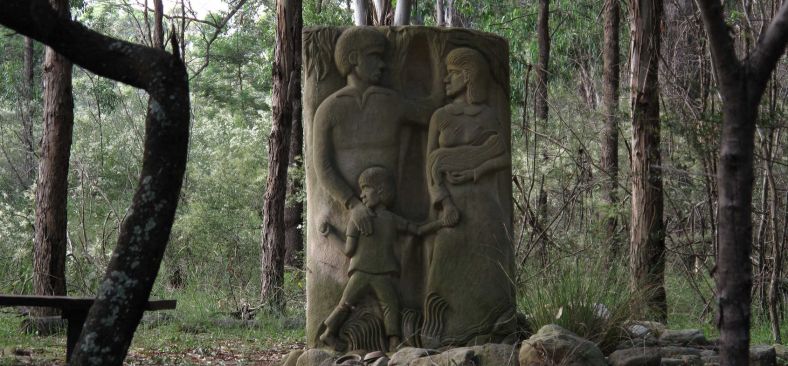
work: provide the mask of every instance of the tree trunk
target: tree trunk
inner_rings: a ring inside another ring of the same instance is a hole
[[[752,211],[754,133],[759,104],[770,75],[783,55],[788,39],[788,2],[783,2],[777,14],[761,37],[756,47],[744,61],[739,60],[724,17],[722,6],[718,0],[698,0],[715,68],[723,106],[723,120],[718,172],[718,238],[719,247],[715,277],[717,289],[718,325],[720,332],[721,366],[749,364],[750,321],[752,278],[752,268],[750,260],[752,241]]]
[[[152,45],[154,47],[164,49],[164,41],[163,18],[163,5],[162,0],[154,0],[154,31]]]
[[[23,70],[23,80],[21,90],[21,120],[22,126],[21,141],[23,145],[24,153],[23,164],[22,168],[23,172],[22,176],[24,180],[22,189],[27,189],[33,182],[36,176],[36,152],[35,141],[33,133],[34,115],[34,49],[33,40],[25,36],[24,41]]]
[[[635,313],[641,316],[646,316],[665,323],[667,319],[667,305],[664,285],[665,257],[665,235],[663,223],[663,197],[661,169],[658,71],[660,44],[660,25],[662,13],[662,1],[632,0],[630,4],[631,21],[630,25],[631,37],[631,91],[630,98],[632,118],[632,210],[630,238],[630,291],[645,291],[644,304],[638,304]]]
[[[391,4],[390,0],[373,0],[374,11],[373,14],[373,25],[377,26],[381,26],[392,25],[393,17],[391,10]]]
[[[769,200],[770,236],[772,243],[772,266],[770,274],[768,290],[768,312],[772,331],[773,341],[778,344],[782,343],[780,331],[780,323],[779,300],[780,300],[779,287],[781,280],[782,254],[781,246],[779,240],[778,216],[778,204],[779,198],[777,195],[776,184],[773,172],[773,164],[775,156],[770,151],[776,147],[770,144],[769,154],[765,157],[766,163],[766,172],[769,182],[769,190],[772,198]],[[770,140],[773,140],[774,130],[770,134]],[[776,142],[780,140],[780,134],[777,134]]]
[[[285,264],[291,266],[300,268],[302,263],[298,254],[303,250],[303,231],[305,227],[302,218],[304,205],[302,200],[297,197],[303,194],[303,186],[301,176],[288,176],[287,196],[290,197],[284,212],[285,236]],[[291,171],[303,171],[303,126],[301,114],[301,104],[300,99],[293,100],[293,119],[289,150],[289,163]]]
[[[441,27],[446,26],[445,17],[444,0],[436,0],[435,12],[436,24],[437,26]]]
[[[537,26],[537,36],[539,52],[538,57],[538,63],[536,73],[536,85],[534,94],[535,102],[535,113],[538,118],[544,121],[548,119],[548,107],[547,90],[549,67],[550,43],[550,37],[548,21],[549,17],[549,0],[539,0],[539,14]]]
[[[413,0],[399,0],[397,2],[394,19],[393,25],[397,26],[408,25],[410,24],[411,7]]]
[[[603,112],[605,120],[602,135],[601,158],[601,168],[607,177],[603,187],[603,199],[608,207],[605,220],[606,235],[608,242],[608,251],[611,259],[617,258],[621,253],[621,243],[616,236],[618,221],[616,206],[618,202],[617,192],[618,182],[618,107],[620,72],[620,50],[619,39],[620,17],[620,6],[618,0],[606,0],[604,7],[604,19],[603,78],[603,92],[604,96],[603,107]]]
[[[454,0],[444,0],[446,6],[444,15],[446,19],[445,20],[445,25],[448,27],[462,27],[462,24],[459,15],[454,6]]]
[[[66,263],[68,171],[73,125],[72,68],[71,62],[51,48],[46,47],[43,69],[44,93],[44,105],[43,109],[44,125],[37,185],[35,199],[34,275],[34,293],[38,295],[66,295],[65,269]],[[61,18],[70,18],[69,4],[67,0],[54,0],[49,2]],[[59,313],[56,309],[41,309],[40,315]]]
[[[764,169],[761,190],[761,204],[760,208],[761,214],[760,220],[754,243],[757,249],[758,266],[756,278],[758,279],[755,284],[760,302],[761,309],[768,312],[767,287],[765,282],[766,262],[766,231],[769,219],[768,204],[769,181],[767,177],[766,168],[768,164],[767,158],[763,160]]]
[[[77,22],[62,18],[43,0],[7,0],[0,3],[0,23],[18,32],[40,41],[89,71],[148,91],[157,102],[147,113],[145,147],[139,184],[127,216],[119,232],[118,242],[94,303],[89,312],[81,335],[69,365],[121,365],[130,344],[151,290],[169,237],[178,201],[186,160],[190,116],[189,107],[188,81],[185,66],[177,55],[111,38],[89,30]]]
[[[285,200],[287,188],[287,173],[291,127],[293,119],[293,107],[300,105],[301,40],[302,19],[301,0],[277,0],[277,20],[276,41],[273,70],[273,84],[272,107],[273,126],[269,137],[268,174],[264,206],[263,230],[261,250],[261,299],[276,312],[285,312],[285,299],[282,292],[284,279],[285,231],[284,218]]]
[[[354,12],[354,24],[357,26],[362,26],[369,25],[369,12],[367,0],[354,0],[355,7]]]

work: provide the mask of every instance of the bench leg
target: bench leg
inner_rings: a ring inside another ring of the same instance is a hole
[[[63,316],[67,321],[67,345],[66,360],[69,361],[73,353],[74,348],[82,330],[87,314],[87,309],[63,309]]]

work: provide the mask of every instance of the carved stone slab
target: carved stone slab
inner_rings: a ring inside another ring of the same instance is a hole
[[[307,340],[310,347],[328,346],[340,350],[390,350],[405,345],[430,348],[500,342],[514,339],[516,312],[513,273],[511,174],[508,45],[501,37],[469,30],[419,27],[363,27],[339,28],[319,27],[304,31],[304,82],[305,157],[307,181]]]

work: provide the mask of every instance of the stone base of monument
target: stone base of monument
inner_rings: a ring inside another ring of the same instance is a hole
[[[319,349],[291,352],[280,366],[521,366],[544,365],[593,366],[641,366],[684,365],[710,366],[720,364],[719,349],[716,340],[707,340],[700,330],[667,330],[662,324],[651,322],[631,322],[626,327],[628,339],[619,344],[615,351],[606,356],[594,343],[556,325],[545,325],[535,334],[518,345],[500,344],[488,344],[439,350],[405,347],[391,353],[357,351],[345,354]],[[756,345],[750,348],[750,365],[762,366],[785,365],[788,349],[783,346]]]
[[[331,351],[320,349],[312,349],[305,351],[292,351],[280,365],[285,366],[432,366],[513,366],[518,365],[518,346],[506,344],[485,344],[476,346],[452,348],[443,351],[411,347],[404,347],[395,352],[386,354],[378,351],[368,353],[361,351],[354,352],[347,354],[339,354]]]

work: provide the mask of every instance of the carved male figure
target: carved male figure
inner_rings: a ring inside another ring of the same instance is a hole
[[[326,328],[320,337],[321,341],[336,348],[343,348],[337,339],[339,331],[354,307],[367,295],[372,292],[378,300],[384,315],[384,326],[389,342],[389,349],[393,351],[400,342],[402,334],[400,327],[400,304],[396,281],[399,277],[400,265],[394,250],[400,232],[406,232],[417,236],[441,227],[439,222],[419,226],[391,212],[388,208],[394,201],[395,194],[393,177],[382,167],[375,166],[364,170],[359,177],[362,204],[374,214],[371,219],[372,233],[368,236],[362,236],[357,226],[351,223],[347,226],[344,253],[351,258],[348,270],[349,280],[344,289],[340,302],[324,323]],[[331,229],[326,222],[320,230],[325,236]]]
[[[316,110],[314,123],[313,144],[315,163],[314,167],[321,185],[331,197],[350,211],[350,221],[356,225],[362,235],[369,235],[373,229],[371,223],[372,212],[363,205],[351,185],[365,167],[378,164],[397,177],[400,152],[400,133],[403,123],[409,121],[426,125],[433,110],[437,106],[441,91],[433,89],[433,96],[427,101],[411,102],[400,97],[397,92],[379,85],[385,66],[382,58],[387,41],[382,33],[371,28],[361,27],[352,27],[341,34],[336,43],[334,54],[335,63],[341,75],[346,77],[347,85],[326,98]]]

